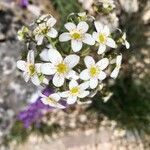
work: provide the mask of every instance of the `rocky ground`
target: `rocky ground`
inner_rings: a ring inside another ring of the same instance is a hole
[[[132,149],[141,150],[148,150],[149,146],[146,141],[146,146],[145,146],[139,136],[135,136],[131,133],[123,130],[115,129],[115,122],[113,122],[103,118],[100,128],[96,129],[97,120],[93,118],[88,118],[83,112],[83,108],[79,107],[69,115],[63,111],[52,112],[51,118],[49,121],[50,124],[54,122],[59,122],[60,126],[71,129],[72,132],[65,133],[53,134],[52,138],[45,136],[44,138],[33,134],[30,136],[28,141],[22,145],[17,146],[15,142],[11,142],[11,150],[29,150],[33,149],[40,150],[45,150],[49,149],[56,150],[134,150]],[[15,115],[22,109],[30,98],[32,93],[34,93],[36,89],[31,83],[26,84],[23,79],[22,75],[16,68],[16,62],[19,58],[23,44],[19,42],[16,37],[17,30],[21,27],[22,24],[30,22],[34,18],[36,17],[33,11],[34,7],[29,10],[24,10],[15,5],[15,3],[8,3],[4,0],[0,1],[0,143],[4,135],[9,133],[9,130],[13,124]],[[142,53],[144,56],[143,62],[138,64],[137,62],[137,58],[133,59],[130,63],[136,63],[137,66],[137,67],[146,69],[146,73],[148,73],[148,69],[144,66],[149,66],[149,55],[148,50],[142,49]],[[50,2],[47,0],[35,2],[35,6],[40,4],[40,9],[35,10],[38,12],[42,11],[46,12],[49,10],[59,18],[59,15],[53,9],[52,5],[46,5]],[[147,8],[144,15],[143,13],[143,21],[147,22],[149,14]],[[0,147],[1,150],[5,149],[4,147]],[[148,37],[150,33],[146,33]],[[138,62],[142,59],[138,57],[139,58]],[[84,129],[84,123],[86,127]],[[141,74],[141,78],[143,77]]]

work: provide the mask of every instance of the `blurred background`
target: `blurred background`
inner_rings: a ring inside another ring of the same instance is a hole
[[[116,8],[112,16],[101,15],[97,13],[95,4],[96,0],[12,0],[0,0],[0,150],[30,150],[34,148],[36,150],[117,150],[150,150],[150,0],[115,0]],[[95,96],[92,104],[86,105],[77,105],[64,110],[54,110],[48,113],[38,120],[38,124],[32,124],[29,128],[25,128],[23,124],[17,117],[20,111],[24,110],[37,99],[37,91],[36,87],[29,83],[25,83],[21,73],[16,68],[16,62],[20,57],[21,52],[25,45],[17,40],[17,32],[22,26],[30,23],[41,14],[50,13],[56,18],[58,19],[58,26],[62,28],[68,14],[74,12],[83,12],[85,11],[103,22],[108,23],[112,30],[117,27],[120,28],[127,33],[127,38],[131,46],[129,50],[122,49],[123,56],[124,56],[122,68],[118,78],[115,82],[110,81],[108,85],[108,89],[103,89],[103,92]]]

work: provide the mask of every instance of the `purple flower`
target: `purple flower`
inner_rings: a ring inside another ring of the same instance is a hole
[[[29,2],[28,0],[19,0],[19,5],[24,8],[26,8],[28,6]]]
[[[44,115],[44,111],[50,111],[54,109],[53,107],[43,104],[41,100],[41,97],[40,97],[35,101],[37,102],[32,103],[27,109],[19,113],[18,118],[20,120],[23,122],[25,128],[27,128],[34,123],[36,123],[37,126],[39,126],[41,119]],[[45,88],[47,89],[44,89],[42,93],[47,96],[48,96],[54,92],[49,88]],[[67,105],[66,104],[65,102],[61,100],[61,104],[63,105]]]

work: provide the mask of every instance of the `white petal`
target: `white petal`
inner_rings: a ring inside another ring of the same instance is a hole
[[[96,27],[97,32],[101,32],[103,30],[103,26],[99,21],[95,21],[94,23],[95,25],[95,29]]]
[[[38,92],[38,95],[43,98],[44,98],[48,97],[42,93],[43,92]]]
[[[65,106],[62,105],[58,103],[57,104],[56,103],[54,107],[61,109],[65,109]]]
[[[36,35],[35,38],[36,42],[37,40],[37,45],[41,45],[43,41],[44,37],[43,35]]]
[[[102,70],[104,70],[109,64],[109,60],[106,58],[104,58],[102,59],[96,63],[100,68]]]
[[[27,62],[30,64],[34,64],[34,51],[32,50],[31,49],[28,53],[27,58]]]
[[[90,78],[89,72],[88,69],[83,70],[80,74],[80,79],[85,80],[89,80]]]
[[[115,79],[116,79],[119,73],[119,70],[121,70],[116,67],[112,72],[110,76]]]
[[[98,79],[102,81],[103,80],[106,78],[106,73],[102,71],[101,71],[98,76]]]
[[[17,66],[20,70],[25,71],[26,69],[26,62],[22,60],[18,60],[20,61],[17,61]]]
[[[78,86],[78,82],[74,80],[71,80],[69,83],[69,89],[74,88],[72,87],[77,87]]]
[[[90,56],[86,56],[84,59],[85,64],[87,68],[89,68],[93,65],[95,65],[95,60]]]
[[[67,56],[64,60],[64,62],[70,67],[68,68],[73,68],[74,67],[79,63],[80,57],[74,54]]]
[[[125,45],[128,50],[130,47],[130,43],[127,41],[125,41]]]
[[[56,38],[58,34],[57,30],[53,28],[51,28],[49,32],[48,31],[47,35],[52,38]]]
[[[47,24],[48,26],[53,27],[56,23],[57,22],[55,18],[54,17],[50,17],[52,18],[48,19]]]
[[[76,29],[76,25],[74,24],[75,23],[69,22],[65,24],[65,28],[69,31]]]
[[[88,81],[86,82],[85,82],[79,85],[82,91],[83,90],[84,90],[88,88],[89,86],[89,81]]]
[[[77,97],[73,96],[75,97],[69,96],[67,99],[67,103],[69,104],[73,104],[77,101]]]
[[[31,77],[31,80],[33,83],[34,84],[38,86],[39,86],[41,82],[40,81],[37,75],[35,73],[35,75]]]
[[[67,75],[66,78],[70,80],[71,79],[78,80],[79,78],[79,77],[78,73],[73,70],[70,70]]]
[[[104,26],[104,28],[102,32],[107,36],[111,35],[110,34],[110,31],[108,27],[109,26]]]
[[[64,83],[64,79],[65,81],[64,76],[56,74],[55,74],[52,81],[53,81],[53,84],[57,87],[61,87]]]
[[[49,80],[46,78],[44,78],[42,82],[43,83],[47,85],[49,84]]]
[[[45,63],[41,65],[41,72],[46,75],[53,75],[56,71],[56,70],[53,64],[49,63]]]
[[[42,96],[41,100],[43,104],[48,105],[48,102],[46,97],[43,98]]]
[[[62,33],[59,37],[59,41],[64,42],[69,41],[71,38],[70,33],[66,32],[64,33]]]
[[[55,103],[51,102],[48,102],[46,98],[41,98],[41,101],[46,105],[48,105],[52,107],[57,108],[64,109],[66,107],[62,105],[56,102],[57,103],[53,102]]]
[[[107,40],[106,45],[113,48],[116,48],[116,44],[114,40],[111,38],[107,38]]]
[[[59,93],[59,95],[64,98],[65,98],[69,96],[69,91],[67,91],[63,92]]]
[[[62,61],[63,59],[60,53],[55,49],[52,49],[48,50],[48,52],[49,60],[54,64],[56,64]]]
[[[116,64],[120,66],[122,62],[122,55],[118,55],[116,59]]]
[[[75,40],[71,40],[71,46],[74,52],[77,52],[81,50],[82,46],[83,45],[81,41]]]
[[[45,61],[49,61],[48,52],[48,51],[49,50],[45,49],[39,54],[41,59],[41,60]]]
[[[98,79],[97,78],[93,78],[91,79],[90,80],[90,87],[91,89],[95,89],[97,87],[98,83]]]
[[[23,75],[25,82],[28,82],[30,78],[30,75],[26,72],[24,72]]]
[[[89,45],[94,45],[95,43],[95,41],[90,34],[86,33],[85,33],[84,37],[83,42]]]
[[[77,25],[77,29],[83,33],[86,33],[88,31],[89,27],[89,26],[86,22],[82,21],[78,23],[80,24]]]
[[[54,93],[49,96],[56,101],[59,101],[60,99],[60,95],[56,93]]]
[[[98,51],[98,54],[100,54],[104,53],[106,49],[106,45],[100,44]]]
[[[83,98],[89,95],[90,92],[88,91],[84,91],[78,95],[79,98]]]
[[[99,33],[95,32],[94,31],[92,35],[94,40],[98,42],[99,42],[98,35],[99,37]]]
[[[42,63],[37,63],[36,62],[35,67],[37,73],[41,73],[41,67]]]

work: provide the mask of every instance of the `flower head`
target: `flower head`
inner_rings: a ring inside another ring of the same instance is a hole
[[[115,8],[114,1],[112,0],[100,0],[98,1],[102,3],[104,8],[106,9],[110,7],[111,9]]]
[[[122,59],[122,55],[118,55],[116,59],[116,66],[112,72],[110,76],[115,79],[116,79],[119,73],[121,67]]]
[[[99,45],[98,54],[103,54],[101,53],[105,52],[106,48],[106,46],[108,46],[112,48],[116,48],[116,44],[114,40],[111,38],[110,37],[110,31],[108,27],[107,26],[103,26],[100,22],[96,21],[98,22],[95,22],[95,27],[97,31],[98,32],[93,32],[93,38],[97,41]]]
[[[18,31],[18,38],[21,42],[22,41],[25,39],[26,35],[29,31],[29,29],[27,27],[23,26],[21,30]]]
[[[35,37],[36,42],[37,40],[37,45],[41,45],[43,41],[44,37],[56,38],[58,33],[53,27],[55,25],[56,21],[56,19],[52,17],[51,16],[48,20],[47,17],[45,20],[44,16],[41,16],[38,21],[42,21],[43,19],[43,22],[38,25],[35,29],[33,33],[34,33]]]
[[[89,82],[86,82],[79,85],[77,81],[73,80],[71,80],[69,84],[69,90],[64,92],[60,93],[60,96],[63,97],[67,98],[67,103],[70,104],[74,104],[77,100],[79,98],[83,98],[89,95],[89,91],[85,90],[89,87]]]
[[[76,76],[76,72],[71,69],[76,66],[78,64],[79,60],[79,56],[72,54],[73,55],[69,55],[64,59],[63,59],[60,53],[55,49],[51,49],[48,51],[48,55],[49,61],[52,63],[46,63],[42,64],[41,69],[42,73],[46,75],[54,75],[53,78],[53,83],[56,87],[60,87],[64,84],[65,78],[70,79],[70,78],[74,78]]]
[[[82,21],[76,26],[74,23],[70,22],[67,23],[66,22],[65,27],[69,32],[62,33],[59,37],[59,39],[61,42],[65,42],[71,40],[71,46],[74,52],[77,52],[81,50],[83,43],[85,43],[89,45],[94,45],[95,43],[94,39],[92,37],[89,33],[85,33],[88,31],[89,27],[89,26],[86,22]]]
[[[32,82],[36,85],[40,85],[41,82],[47,82],[45,83],[49,82],[43,77],[40,78],[38,75],[39,74],[40,76],[40,70],[41,64],[39,63],[35,64],[34,59],[34,51],[32,50],[31,49],[28,53],[27,58],[27,62],[26,62],[22,60],[17,61],[17,67],[24,72],[23,75],[24,78],[26,82],[28,82],[30,78]]]
[[[60,98],[59,94],[55,93],[50,94],[47,96],[41,93],[40,95],[41,97],[41,101],[46,105],[48,105],[52,107],[57,108],[64,109],[65,107],[59,103]]]
[[[97,87],[99,79],[101,81],[105,79],[106,78],[106,74],[103,70],[108,66],[109,62],[110,61],[106,58],[101,59],[101,60],[96,63],[95,64],[95,60],[90,56],[86,56],[84,60],[85,64],[87,68],[88,69],[83,70],[80,74],[80,78],[83,80],[90,80],[90,87],[91,89],[95,89]]]

